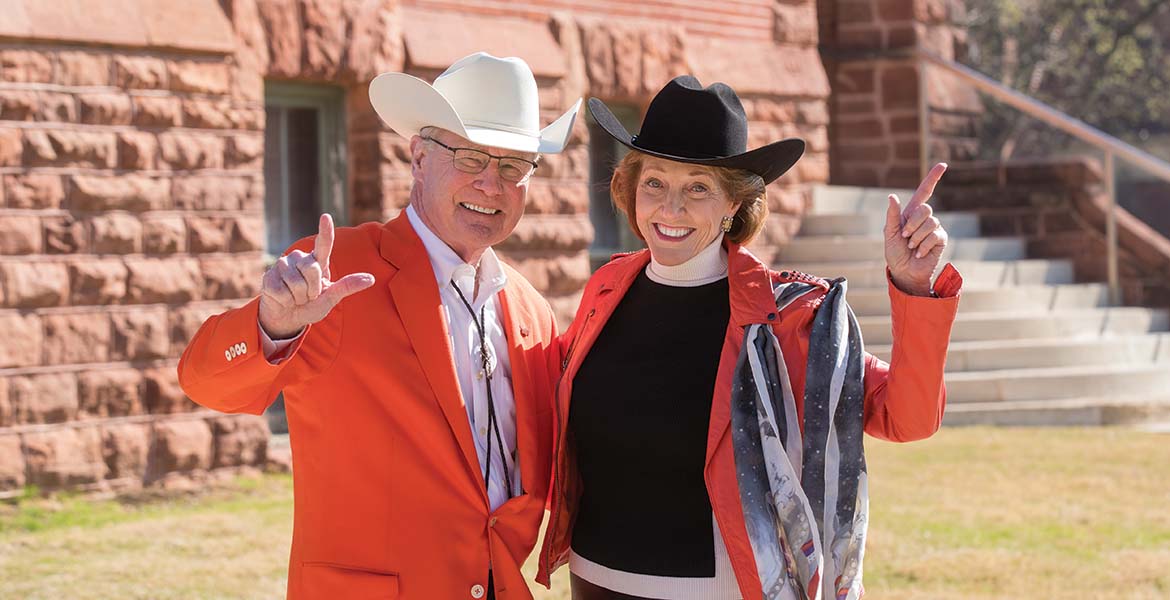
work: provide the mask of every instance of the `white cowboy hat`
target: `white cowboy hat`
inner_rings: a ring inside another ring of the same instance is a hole
[[[371,82],[369,92],[371,103],[382,120],[396,132],[408,138],[428,126],[440,127],[481,145],[526,152],[557,153],[563,150],[581,104],[580,99],[565,113],[544,129],[539,129],[539,102],[536,81],[528,65],[518,57],[498,58],[481,51],[458,60],[435,79],[433,86],[418,78],[404,73],[382,73]]]

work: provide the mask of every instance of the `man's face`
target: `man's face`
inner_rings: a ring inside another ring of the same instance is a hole
[[[513,231],[524,211],[528,180],[513,182],[499,177],[499,162],[493,158],[481,173],[468,173],[455,168],[453,152],[416,134],[411,140],[412,169],[415,191],[412,201],[422,221],[464,260],[474,264],[486,248],[502,241]],[[429,128],[424,135],[453,148],[472,148],[498,156],[510,156],[536,161],[536,154],[479,145],[447,130]]]

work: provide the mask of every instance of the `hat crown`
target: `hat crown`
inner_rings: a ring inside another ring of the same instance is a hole
[[[747,150],[748,133],[746,113],[736,93],[726,84],[717,82],[704,89],[694,76],[684,75],[673,79],[654,97],[649,106],[640,132],[633,140],[633,146],[650,150],[666,150],[678,156],[699,159],[721,158],[741,154]]]
[[[536,137],[540,136],[538,88],[534,76],[524,60],[515,57],[499,58],[483,52],[479,52],[463,58],[453,64],[434,81],[433,86],[453,107],[466,126],[502,130]],[[490,89],[496,93],[484,93]]]

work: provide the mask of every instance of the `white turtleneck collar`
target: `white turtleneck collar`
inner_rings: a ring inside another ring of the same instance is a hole
[[[679,287],[695,287],[712,283],[726,277],[728,272],[728,256],[722,245],[723,234],[720,234],[713,242],[694,256],[681,264],[673,266],[666,266],[656,261],[651,252],[651,260],[646,269],[647,277],[658,284]]]

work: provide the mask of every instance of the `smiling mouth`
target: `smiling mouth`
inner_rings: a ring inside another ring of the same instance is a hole
[[[459,205],[464,208],[481,214],[490,215],[500,214],[501,210],[488,208],[466,202],[460,202]]]
[[[668,240],[680,240],[685,238],[695,231],[695,228],[677,227],[669,227],[654,222],[653,226],[656,232],[659,236]]]

